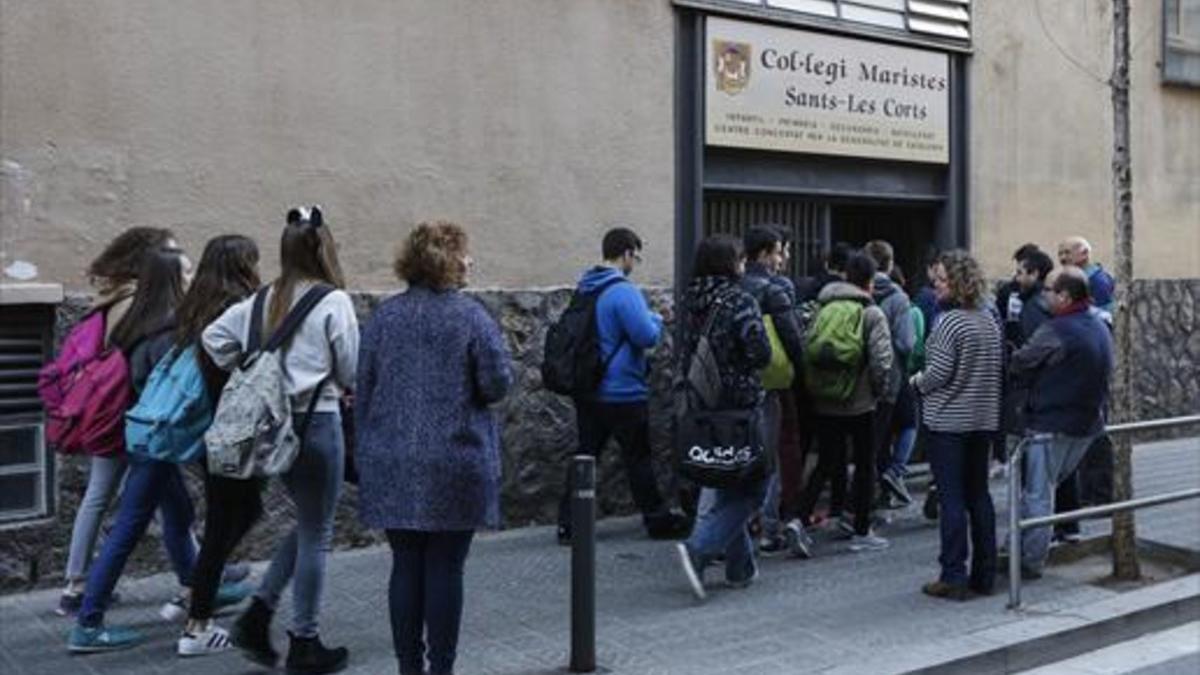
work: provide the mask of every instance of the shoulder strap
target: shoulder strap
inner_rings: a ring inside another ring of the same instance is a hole
[[[288,313],[281,324],[272,334],[269,340],[263,347],[263,351],[273,351],[278,349],[288,341],[316,305],[326,296],[334,290],[332,286],[322,284],[310,288],[301,299]],[[256,307],[258,302],[256,298]]]
[[[266,297],[270,286],[268,285],[262,287],[255,295],[250,322],[248,340],[244,353],[248,356],[257,353],[261,346],[262,336],[263,316]]]

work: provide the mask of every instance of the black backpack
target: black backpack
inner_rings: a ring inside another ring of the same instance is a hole
[[[602,358],[596,316],[596,306],[601,295],[613,285],[626,281],[622,276],[608,281],[592,292],[584,293],[577,290],[561,316],[547,331],[541,370],[543,382],[546,388],[558,394],[581,398],[592,396],[599,386],[612,360],[621,349],[621,343],[606,360]]]

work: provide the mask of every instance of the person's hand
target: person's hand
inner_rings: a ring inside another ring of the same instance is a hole
[[[672,308],[669,306],[663,306],[660,312],[660,317],[664,323],[669,323],[673,321],[674,316]]]

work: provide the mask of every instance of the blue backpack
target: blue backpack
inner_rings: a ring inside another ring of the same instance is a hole
[[[188,463],[200,458],[204,451],[203,435],[212,422],[214,411],[198,361],[195,346],[190,346],[181,352],[174,348],[156,364],[137,402],[126,414],[125,434],[127,453],[153,460],[177,463]]]

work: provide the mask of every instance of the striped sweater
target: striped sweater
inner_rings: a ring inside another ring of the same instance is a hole
[[[1002,393],[1003,346],[1001,330],[992,314],[987,309],[967,310],[957,308],[941,313],[926,344],[926,365],[923,371],[913,376],[912,384],[922,396],[922,422],[933,431],[952,433],[999,430]]]

